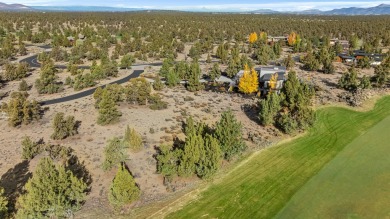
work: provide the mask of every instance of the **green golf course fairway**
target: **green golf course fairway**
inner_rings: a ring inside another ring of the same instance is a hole
[[[275,218],[390,218],[390,129],[390,117],[388,117],[357,138],[342,151],[302,188],[299,190]]]
[[[249,161],[232,171],[216,183],[211,185],[194,200],[177,211],[170,214],[166,218],[273,218],[283,208],[298,191],[330,161],[352,141],[390,115],[390,98],[388,96],[380,99],[372,110],[367,112],[358,112],[343,108],[333,107],[320,109],[316,112],[317,122],[304,136],[283,144],[265,150],[253,157]],[[384,195],[389,186],[385,183],[383,190]],[[366,188],[362,188],[355,192],[364,193]],[[352,206],[344,206],[348,209]]]

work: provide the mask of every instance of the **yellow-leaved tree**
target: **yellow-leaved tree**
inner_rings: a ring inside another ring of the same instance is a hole
[[[288,37],[288,43],[290,46],[294,46],[296,44],[297,40],[297,34],[295,32],[291,32],[289,36]]]
[[[259,77],[256,70],[253,67],[251,70],[251,75],[252,79],[251,83],[252,93],[255,92],[257,92],[259,87]]]
[[[264,43],[267,43],[268,39],[268,36],[266,32],[260,32],[260,37],[259,35],[260,40]]]
[[[240,79],[238,87],[240,92],[242,92],[246,94],[248,94],[259,91],[258,90],[258,75],[254,68],[253,67],[251,71],[248,66],[249,65],[245,65],[244,72],[241,78]]]
[[[250,34],[249,37],[249,43],[255,43],[258,39],[257,33],[255,32],[254,32]]]
[[[269,86],[271,92],[275,90],[277,85],[278,75],[277,73],[274,73],[271,77],[270,79]]]

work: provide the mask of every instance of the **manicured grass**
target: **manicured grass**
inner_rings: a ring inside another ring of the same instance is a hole
[[[390,117],[388,117],[360,136],[348,145],[314,177],[304,186],[299,190],[275,218],[390,218],[390,121]]]
[[[199,198],[188,204],[178,211],[168,215],[168,218],[271,218],[278,213],[298,190],[302,187],[315,175],[347,145],[370,128],[385,118],[390,115],[390,97],[386,97],[379,100],[372,111],[361,113],[342,108],[326,108],[317,111],[317,121],[315,125],[305,136],[284,144],[264,150],[246,163],[230,173],[222,180],[201,193]]]

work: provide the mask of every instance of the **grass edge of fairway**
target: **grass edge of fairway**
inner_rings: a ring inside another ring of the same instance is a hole
[[[337,109],[341,109],[353,112],[362,113],[362,114],[371,112],[375,110],[379,102],[386,98],[390,98],[388,93],[385,95],[379,96],[375,96],[365,101],[362,107],[355,108],[351,107],[343,106],[341,107],[336,105],[331,105],[320,107],[316,109],[316,113],[322,112],[324,110],[331,108]],[[306,136],[310,132],[306,132],[294,137],[288,138],[277,143],[272,147],[278,147],[283,145],[287,143],[301,138]],[[231,169],[222,177],[208,184],[207,187],[216,184],[222,179],[229,176],[232,173],[240,166],[244,164],[241,164],[236,167]],[[178,211],[182,209],[187,205],[192,203],[193,200],[186,202],[185,206],[182,202],[180,207],[176,208],[170,207],[173,211],[166,215],[171,215]],[[257,155],[266,150],[262,150],[252,153],[245,162],[249,162]],[[362,132],[360,132],[358,136],[359,136],[382,120],[373,121],[371,125]],[[312,177],[320,171],[312,175]],[[207,191],[207,188],[203,189]],[[325,163],[321,168],[326,164]],[[345,143],[344,148],[346,144]],[[334,154],[333,159],[335,155]]]

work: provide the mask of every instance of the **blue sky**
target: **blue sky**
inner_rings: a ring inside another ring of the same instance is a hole
[[[279,1],[259,0],[189,0],[148,0],[150,1],[140,0],[78,0],[4,0],[5,3],[19,3],[31,6],[72,6],[76,5],[91,6],[100,6],[121,7],[134,8],[157,9],[189,10],[199,10],[222,11],[244,11],[260,9],[270,9],[282,11],[295,11],[311,9],[330,10],[335,8],[350,7],[370,7],[382,4],[390,4],[390,1],[381,1],[357,0],[353,1],[349,0],[344,1],[340,0],[332,0],[328,1],[320,0],[283,0]]]

